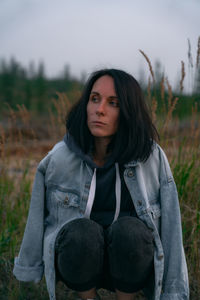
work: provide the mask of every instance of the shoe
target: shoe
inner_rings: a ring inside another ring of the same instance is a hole
[[[101,300],[100,296],[97,294],[95,298],[87,298],[87,300]],[[82,300],[84,299],[78,298],[76,299],[78,300]]]

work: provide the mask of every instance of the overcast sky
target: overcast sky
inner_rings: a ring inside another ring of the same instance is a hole
[[[157,58],[161,61],[164,70],[170,81],[174,82],[181,67],[181,59],[187,64],[188,38],[190,39],[194,63],[196,55],[198,35],[200,37],[200,0],[194,0],[69,0],[0,0],[0,57],[8,60],[13,56],[26,67],[33,60],[37,66],[40,61],[44,61],[47,75],[54,76],[60,73],[63,69],[64,65],[69,64],[71,73],[79,77],[82,71],[88,73],[101,67],[112,67],[124,69],[139,78],[138,69],[148,70],[148,66],[139,51],[140,48],[145,52],[154,64]]]

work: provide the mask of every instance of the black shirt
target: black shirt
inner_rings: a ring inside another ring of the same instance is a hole
[[[96,186],[95,197],[91,213],[90,218],[106,228],[108,226],[112,223],[114,218],[116,207],[116,197],[115,192],[116,174],[115,161],[112,155],[108,158],[104,166],[100,167],[95,164],[90,155],[83,153],[82,149],[76,144],[72,136],[69,133],[65,135],[64,140],[68,147],[90,166],[94,170],[96,167]],[[132,199],[125,183],[123,174],[124,172],[124,166],[119,166],[120,171],[121,187],[121,199],[120,212],[119,217],[126,216],[137,216]]]

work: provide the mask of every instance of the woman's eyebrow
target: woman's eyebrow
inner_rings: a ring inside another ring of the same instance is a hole
[[[92,94],[100,95],[100,93],[95,91],[91,91],[91,95]],[[118,97],[116,96],[110,96],[107,98],[114,99],[118,99]]]
[[[99,93],[95,91],[91,91],[91,94],[95,94],[100,95]]]
[[[116,96],[109,96],[109,98],[113,99],[117,99],[118,101],[118,97]]]

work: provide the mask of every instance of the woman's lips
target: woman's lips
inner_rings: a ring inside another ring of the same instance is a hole
[[[93,121],[92,123],[93,125],[102,126],[106,125],[107,124],[99,121]]]

